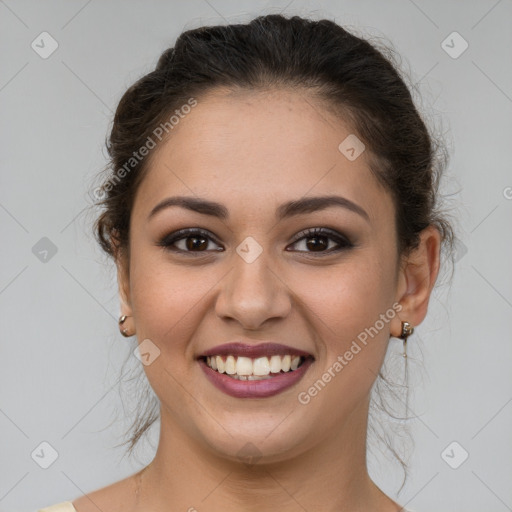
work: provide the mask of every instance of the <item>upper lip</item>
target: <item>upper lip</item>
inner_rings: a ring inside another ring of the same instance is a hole
[[[229,355],[253,358],[276,355],[294,355],[306,357],[314,357],[309,352],[285,345],[277,343],[267,342],[256,345],[239,342],[231,342],[213,347],[207,350],[200,355],[199,358],[203,357],[221,355]]]

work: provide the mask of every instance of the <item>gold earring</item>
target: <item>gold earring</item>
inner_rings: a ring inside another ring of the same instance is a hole
[[[403,339],[403,345],[404,349],[403,356],[405,358],[407,358],[407,338],[411,335],[412,335],[414,331],[414,327],[408,322],[406,322],[402,321],[401,328],[401,333],[399,336],[400,339]]]
[[[125,337],[129,337],[133,336],[133,334],[129,334],[128,331],[128,329],[126,328],[121,329],[121,327],[125,321],[128,317],[127,315],[122,315],[119,319],[119,323],[121,334]]]
[[[405,403],[405,419],[409,418],[409,388],[407,384],[408,382],[408,369],[407,346],[407,338],[414,333],[414,327],[408,322],[402,320],[401,327],[401,332],[398,337],[403,340],[403,347],[404,349],[403,356],[405,360],[404,377],[404,382],[406,390]]]

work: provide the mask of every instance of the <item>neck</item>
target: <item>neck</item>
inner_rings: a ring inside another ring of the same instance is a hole
[[[368,408],[368,403],[360,410],[354,411],[340,431],[328,436],[294,458],[278,462],[249,464],[224,458],[201,445],[173,421],[171,414],[162,406],[160,438],[156,456],[141,476],[136,510],[150,509],[156,511],[182,510],[192,512],[204,510],[230,512],[243,510],[256,512],[261,510],[287,512],[302,510],[315,510],[345,512],[356,510],[378,510],[382,512],[395,512],[401,509],[373,483],[368,474],[366,464],[366,431]]]

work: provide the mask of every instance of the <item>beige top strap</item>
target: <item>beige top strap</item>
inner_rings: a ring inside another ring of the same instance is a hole
[[[77,512],[75,508],[72,504],[72,503],[68,501],[65,501],[60,503],[41,509],[40,509],[36,512]]]

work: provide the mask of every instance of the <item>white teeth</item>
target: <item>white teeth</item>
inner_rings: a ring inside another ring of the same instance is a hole
[[[270,365],[268,357],[262,357],[255,359],[253,363],[253,374],[257,376],[261,376],[268,375],[270,372]]]
[[[295,371],[298,367],[303,359],[299,356],[286,355],[282,356],[278,355],[274,355],[270,357],[261,357],[253,359],[241,356],[237,357],[230,355],[224,358],[218,355],[206,357],[206,362],[209,367],[221,373],[225,373],[239,380],[260,380],[270,378],[274,375],[284,372]]]
[[[253,364],[251,359],[247,357],[238,357],[236,363],[236,374],[240,376],[248,376],[253,374]]]
[[[279,373],[281,370],[281,358],[279,355],[275,355],[270,358],[270,372],[273,373]]]
[[[235,356],[229,355],[226,360],[225,367],[225,372],[230,375],[232,375],[236,373],[236,361],[234,357]]]

